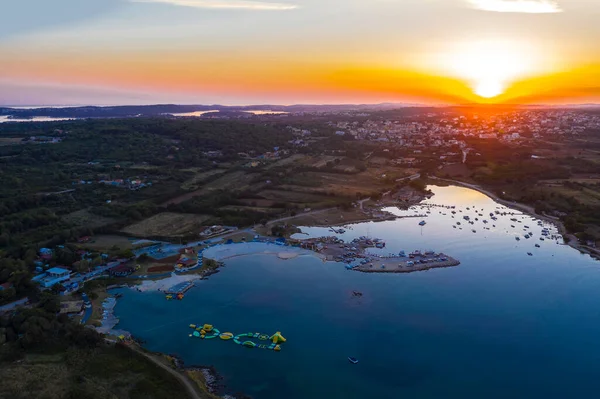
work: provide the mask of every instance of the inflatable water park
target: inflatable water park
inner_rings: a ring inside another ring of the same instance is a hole
[[[237,344],[249,348],[256,348],[272,350],[277,352],[281,350],[281,344],[287,341],[286,340],[279,331],[270,336],[266,334],[249,332],[235,335],[230,332],[221,332],[212,325],[208,324],[201,325],[191,324],[188,326],[193,329],[193,333],[189,334],[189,337],[195,337],[203,339],[213,339],[218,338],[225,341],[231,340]]]

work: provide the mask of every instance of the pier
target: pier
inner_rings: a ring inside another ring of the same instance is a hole
[[[392,257],[372,258],[368,263],[362,264],[352,268],[352,270],[368,273],[408,273],[427,270],[435,268],[441,268],[458,266],[460,262],[453,258],[441,253],[439,254],[428,254],[416,255],[410,258],[404,257]]]
[[[164,292],[168,295],[174,295],[183,294],[185,293],[195,285],[192,281],[187,281],[175,285]]]

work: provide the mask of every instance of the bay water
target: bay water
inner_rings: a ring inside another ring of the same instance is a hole
[[[445,253],[461,261],[460,266],[405,274],[360,273],[346,270],[342,263],[325,262],[309,253],[285,261],[258,248],[255,254],[230,258],[220,272],[190,290],[182,301],[166,301],[163,293],[124,289],[114,311],[121,321],[117,327],[145,340],[147,349],[180,355],[188,365],[214,365],[222,376],[229,392],[243,392],[255,398],[273,399],[328,398],[573,398],[594,397],[600,377],[600,263],[555,239],[540,239],[543,226],[556,235],[556,229],[498,204],[478,192],[464,188],[432,186],[435,195],[424,203],[456,208],[418,206],[406,211],[388,209],[398,215],[425,215],[421,217],[349,225],[340,237],[347,241],[366,235],[386,240],[386,248],[369,250],[380,255],[418,249]],[[190,324],[212,324],[222,332],[259,332],[271,335],[279,330],[287,340],[280,352],[245,348],[230,341],[190,339]],[[326,228],[303,228],[301,238],[334,234]],[[360,362],[352,365],[346,357],[355,356]],[[523,237],[528,231],[534,234],[529,240]],[[468,214],[474,225],[463,220]],[[499,220],[491,221],[490,212]]]

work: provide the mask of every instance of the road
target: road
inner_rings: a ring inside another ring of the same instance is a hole
[[[145,357],[156,365],[169,373],[180,381],[184,386],[188,392],[190,398],[197,399],[208,399],[210,396],[200,395],[195,386],[187,377],[163,363],[160,358],[154,355],[149,354],[132,345],[133,346],[129,346],[131,349]]]
[[[398,182],[406,180],[414,180],[420,178],[420,173],[418,173],[407,177],[401,178],[396,180],[396,182]]]
[[[322,213],[337,209],[337,208],[333,207],[335,208],[329,208],[317,210],[312,211],[298,214],[294,216],[290,216],[278,219],[272,220],[271,220],[266,224],[272,224],[281,222],[293,219],[300,217]]]
[[[89,298],[86,293],[82,293],[82,298],[84,302],[85,308],[84,314],[80,322],[80,324],[85,324],[89,319],[92,316],[93,310],[92,304]]]
[[[364,202],[366,202],[370,200],[370,196],[369,198],[363,199],[358,201],[360,208],[360,210],[364,212],[364,210],[363,206]]]

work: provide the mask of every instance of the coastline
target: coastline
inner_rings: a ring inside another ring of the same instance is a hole
[[[274,255],[283,260],[293,259],[299,256],[314,256],[324,261],[328,260],[324,255],[308,250],[295,247],[284,246],[280,246],[271,243],[249,242],[247,243],[227,244],[214,246],[214,252],[218,252],[216,254],[206,253],[210,250],[206,250],[204,256],[208,259],[212,259],[218,262],[222,262],[231,259],[253,255]],[[243,245],[262,245],[260,246],[266,245],[280,247],[282,250],[264,250],[264,248],[249,248],[245,251],[238,253],[231,253],[231,249],[234,245],[238,248]]]
[[[596,260],[600,260],[600,252],[588,248],[580,243],[578,238],[572,234],[568,232],[564,225],[560,219],[536,213],[534,208],[528,205],[512,201],[503,200],[490,191],[477,185],[463,182],[456,180],[441,178],[433,176],[429,176],[429,179],[436,181],[438,180],[450,183],[462,187],[471,189],[487,196],[496,202],[509,208],[518,210],[528,215],[545,221],[553,224],[557,227],[559,232],[563,237],[565,244],[579,251],[580,253],[589,255]]]
[[[294,247],[277,245],[273,243],[255,242],[246,242],[230,244],[218,244],[208,249],[213,251],[215,256],[209,253],[205,258],[221,262],[240,257],[265,254],[277,256],[281,260],[293,259],[305,255],[315,256],[323,261],[328,261],[327,256],[315,251]],[[213,397],[226,398],[234,398],[223,394],[224,385],[220,383],[221,378],[213,366],[188,366],[175,362],[174,366],[169,366],[173,373],[175,373],[204,389]],[[564,237],[569,236],[561,221],[545,215],[538,215],[533,208],[527,205],[503,200],[499,198],[491,192],[480,187],[461,182],[435,178],[432,184],[437,180],[446,181],[451,184],[474,190],[490,198],[497,203],[539,219],[544,220],[557,226],[560,233]],[[386,269],[363,269],[359,267],[352,269],[364,273],[409,273],[419,271],[425,271],[430,269],[457,266],[461,263],[455,259],[456,264],[436,265],[425,265],[421,268],[414,270],[387,267]],[[155,284],[164,281],[162,285],[169,286],[175,283],[174,277],[185,277],[190,280],[202,279],[204,275],[192,276],[194,275],[180,276],[174,275],[155,281],[143,281],[128,287],[135,290],[146,283],[145,291],[150,291],[154,289],[160,290],[157,284],[150,287],[150,283]],[[366,218],[362,221],[336,224],[328,224],[324,226],[341,226],[367,222],[403,218],[399,216],[394,216],[384,219],[374,218]],[[584,253],[577,241],[574,237],[567,245]],[[147,351],[141,343],[135,350]],[[106,334],[119,330],[113,330],[116,324]],[[107,288],[108,294],[112,297],[115,293],[110,293]],[[121,285],[110,289],[123,288]],[[380,262],[386,262],[384,258]]]

